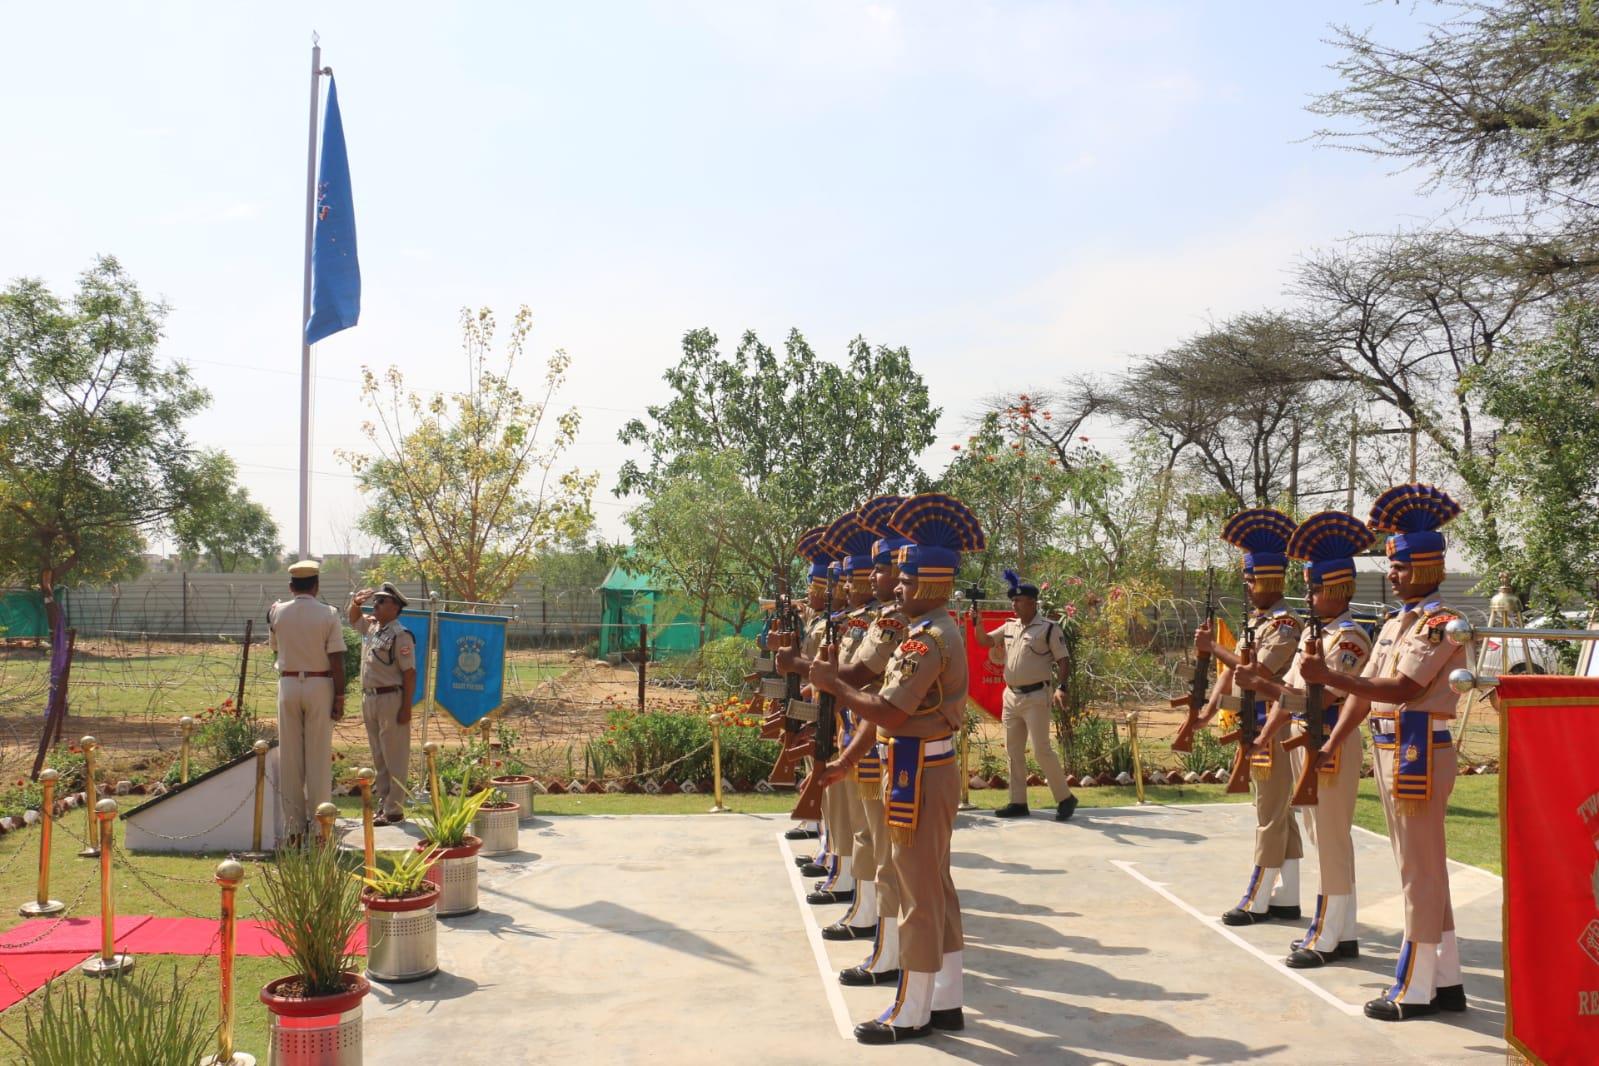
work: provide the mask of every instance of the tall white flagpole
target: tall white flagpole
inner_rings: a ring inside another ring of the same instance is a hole
[[[332,71],[321,67],[319,38],[313,34],[306,191],[302,312],[300,323],[301,358],[298,549],[298,558],[309,558],[311,401],[312,388],[310,347],[305,340],[305,329],[311,315],[312,295],[312,264],[316,202],[316,183],[319,87],[320,77]]]

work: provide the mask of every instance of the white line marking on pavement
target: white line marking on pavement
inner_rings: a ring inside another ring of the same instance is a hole
[[[1137,880],[1198,921],[1203,925],[1255,957],[1277,972],[1298,984],[1347,1015],[1358,1016],[1363,1014],[1363,1007],[1350,1004],[1286,966],[1283,962],[1269,955],[1231,931],[1217,920],[1204,914],[1134,868],[1135,863],[1119,860],[1111,860],[1111,864]]]
[[[1480,867],[1458,861],[1454,859],[1448,859],[1449,868],[1454,872],[1466,872],[1478,874],[1498,882],[1502,883],[1502,876]],[[1386,836],[1358,825],[1350,826],[1354,831],[1363,833],[1387,843],[1390,839]]]
[[[814,909],[806,901],[803,880],[793,861],[794,855],[786,845],[783,835],[780,831],[775,837],[782,861],[788,872],[790,880],[828,1001],[833,1013],[839,1034],[842,1039],[853,1040],[854,1034],[837,976],[828,957],[819,927],[814,918]]]

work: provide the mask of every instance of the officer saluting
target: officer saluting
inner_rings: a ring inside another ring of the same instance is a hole
[[[1460,614],[1444,604],[1436,592],[1444,577],[1445,539],[1437,530],[1458,515],[1461,507],[1438,487],[1410,483],[1386,490],[1374,503],[1368,524],[1374,532],[1388,533],[1389,582],[1404,604],[1382,627],[1374,653],[1359,679],[1337,673],[1319,656],[1307,657],[1300,667],[1304,680],[1349,693],[1337,725],[1322,749],[1321,758],[1331,759],[1369,714],[1371,721],[1376,778],[1400,875],[1405,906],[1405,930],[1392,987],[1363,1007],[1368,1017],[1389,1022],[1466,1008],[1447,868],[1445,814],[1457,772],[1457,754],[1449,727],[1458,702],[1446,678],[1465,663],[1465,648],[1445,639],[1445,625]]]
[[[376,775],[373,792],[381,810],[374,820],[375,825],[397,824],[404,821],[403,805],[410,748],[410,727],[416,672],[414,635],[397,621],[400,613],[409,603],[392,582],[384,582],[378,590],[363,589],[354,594],[348,612],[348,623],[363,635],[361,670],[362,714]],[[369,600],[373,607],[371,618],[364,615],[362,608]]]
[[[990,632],[980,628],[976,604],[971,607],[974,639],[980,646],[989,647],[992,661],[1003,664],[1004,688],[1002,714],[1010,772],[1009,803],[993,812],[999,817],[1028,817],[1026,752],[1029,738],[1056,805],[1056,821],[1069,820],[1079,800],[1070,792],[1064,771],[1050,740],[1051,705],[1065,710],[1064,686],[1069,652],[1061,626],[1038,614],[1039,587],[1022,581],[1015,571],[1004,571],[1015,616]],[[1051,697],[1051,672],[1059,676]]]
[[[300,843],[316,806],[331,800],[333,723],[344,716],[346,678],[344,666],[345,644],[337,611],[319,600],[319,563],[304,559],[289,566],[291,600],[275,602],[267,611],[271,647],[277,654],[278,685],[277,722],[280,747],[279,790],[284,823],[290,845]]]

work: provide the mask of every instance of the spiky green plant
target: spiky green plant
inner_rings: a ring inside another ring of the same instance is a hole
[[[447,789],[441,789],[442,794],[438,798],[438,817],[434,817],[430,809],[417,813],[415,820],[425,840],[441,848],[455,848],[464,844],[471,823],[485,803],[489,801],[491,790],[485,789],[472,793],[451,794]]]
[[[91,1063],[138,1063],[153,1066],[194,1066],[211,1048],[216,1029],[206,1018],[206,1008],[184,992],[174,971],[168,987],[159,986],[154,973],[139,973],[95,982],[92,994],[84,983],[57,982],[47,985],[38,1017],[24,1013],[25,1033],[21,1043],[22,1062],[30,1066],[80,1066]]]
[[[439,847],[430,847],[424,850],[410,850],[402,852],[380,853],[375,856],[376,868],[373,875],[367,876],[361,873],[353,874],[376,895],[384,899],[397,899],[418,893],[426,882],[427,872],[438,857]]]
[[[360,903],[360,881],[352,877],[340,848],[313,844],[280,849],[274,862],[263,866],[262,875],[251,888],[258,902],[264,922],[283,944],[285,951],[275,952],[304,983],[304,996],[330,995],[345,991],[344,973],[359,970],[360,956],[347,950],[350,940],[364,917]]]

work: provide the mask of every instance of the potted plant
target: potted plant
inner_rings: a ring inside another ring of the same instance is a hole
[[[96,982],[92,994],[85,983],[50,982],[38,1002],[38,1010],[22,1011],[25,1033],[19,1045],[25,1063],[110,1063],[193,1064],[200,1061],[208,1049],[215,1050],[214,1027],[205,1005],[181,985],[175,971],[166,979],[141,970],[132,975]]]
[[[264,865],[255,892],[265,926],[284,946],[278,957],[288,964],[291,974],[271,981],[261,990],[260,999],[269,1011],[268,1060],[278,1066],[344,1066],[361,1063],[362,1000],[371,987],[360,971],[360,956],[349,947],[362,919],[359,882],[351,876],[340,848],[313,845],[279,849],[274,864]]]
[[[436,850],[435,858],[428,868],[427,879],[439,886],[441,893],[437,911],[438,917],[451,917],[474,913],[477,909],[477,857],[483,841],[468,830],[480,808],[489,800],[491,793],[486,789],[470,794],[463,788],[458,794],[441,787],[437,802],[437,816],[430,810],[419,812],[415,819],[424,839],[416,845],[417,850]]]
[[[515,851],[518,846],[518,836],[520,805],[508,799],[506,793],[497,788],[490,788],[488,799],[481,806],[472,823],[472,832],[482,841],[480,855],[497,855]]]
[[[401,982],[422,979],[437,972],[437,906],[441,890],[426,877],[437,857],[437,848],[380,854],[376,857],[377,867],[372,875],[359,877],[365,887],[361,893],[367,921],[367,975],[388,982]]]

